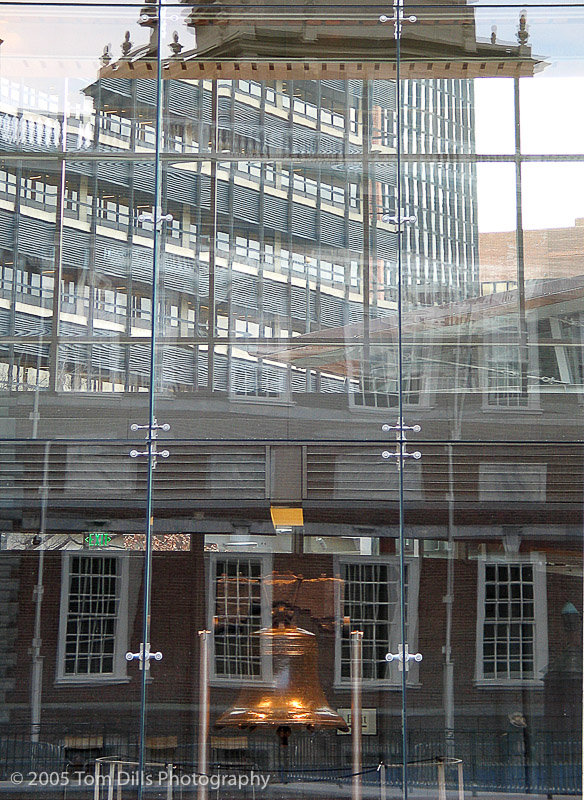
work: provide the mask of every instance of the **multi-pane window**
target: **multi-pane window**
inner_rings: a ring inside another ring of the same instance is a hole
[[[173,217],[173,219],[167,222],[166,231],[169,239],[174,239],[175,243],[182,244],[182,235],[183,231],[180,219]]]
[[[255,400],[265,399],[287,401],[289,400],[290,387],[289,374],[286,368],[276,362],[249,357],[250,358],[232,358],[230,367],[229,380],[229,389],[232,399],[251,399]],[[248,326],[242,331],[236,328],[237,335],[245,335],[247,330],[251,336],[255,335],[252,328]]]
[[[490,564],[485,567],[485,619],[483,629],[483,678],[500,678],[534,678],[534,652],[535,624],[533,566],[529,564]]]
[[[7,196],[14,196],[16,193],[16,175],[5,170],[0,170],[0,195]]]
[[[368,381],[360,380],[357,391],[351,394],[353,405],[376,408],[394,408],[398,406],[400,398],[399,385],[399,367],[395,355],[383,348],[374,350],[371,355],[370,366],[370,375]],[[428,393],[425,389],[425,377],[420,359],[411,359],[402,363],[401,374],[401,396],[403,404],[409,406],[418,406],[428,401]]]
[[[238,80],[237,83],[237,89],[241,92],[260,98],[261,96],[261,86],[258,82],[245,80]]]
[[[345,200],[345,191],[343,187],[330,185],[322,182],[320,186],[321,192],[321,197],[322,201],[339,205],[343,205]]]
[[[57,187],[53,185],[44,182],[39,175],[23,179],[22,190],[23,199],[25,203],[34,204],[41,206],[55,206],[57,202]]]
[[[128,120],[112,113],[104,113],[100,120],[100,127],[103,132],[118,137],[125,138],[129,138],[131,131],[131,125]]]
[[[264,258],[265,264],[272,265],[274,264],[274,245],[265,243],[264,246]]]
[[[253,178],[257,178],[258,180],[261,176],[261,163],[259,162],[241,161],[237,163],[236,167],[238,171],[246,174]]]
[[[217,242],[216,246],[218,251],[225,253],[229,253],[229,232],[219,231],[217,233]]]
[[[264,569],[264,559],[242,555],[227,555],[211,560],[212,579],[210,583],[212,591],[212,602],[209,606],[216,621],[214,640],[213,672],[215,678],[223,678],[249,680],[260,680],[263,676],[260,637],[252,635],[267,624],[266,612],[267,604],[262,604]]]
[[[340,128],[345,128],[345,118],[340,114],[332,112],[327,109],[321,109],[321,120],[322,124],[323,124]]]
[[[59,669],[59,678],[64,679],[87,679],[121,677],[124,670],[123,651],[125,647],[125,632],[121,615],[122,600],[125,589],[125,560],[115,556],[67,555],[64,561]]]
[[[363,631],[363,681],[383,681],[389,684],[398,681],[398,671],[389,669],[384,656],[389,652],[397,653],[400,640],[400,579],[398,562],[364,561],[341,562],[340,571],[344,588],[340,611],[341,617],[350,617],[350,629]],[[350,681],[350,637],[344,632],[340,639],[340,682]],[[406,567],[406,597],[411,567],[409,563]],[[414,635],[414,626],[407,621],[408,638]],[[408,603],[406,599],[406,619],[408,615]],[[413,648],[414,642],[410,640],[408,644]]]
[[[545,615],[539,607],[545,600],[544,588],[541,584],[543,574],[533,562],[517,562],[482,563],[482,578],[479,584],[479,591],[477,680],[489,682],[537,680],[541,678],[540,672],[545,656],[547,634],[544,629]]]
[[[356,261],[350,261],[350,283],[351,287],[356,288],[360,288],[360,274],[359,263]]]
[[[528,405],[528,395],[521,392],[521,374],[519,360],[503,360],[499,358],[490,361],[487,365],[487,400],[489,405],[513,408]]]
[[[132,295],[132,318],[135,320],[144,320],[149,321],[152,313],[152,302],[150,297],[138,295]]]
[[[316,197],[318,190],[318,186],[317,181],[306,176],[303,171],[298,170],[294,172],[293,181],[293,185],[294,191],[304,194]],[[282,176],[282,185],[288,185],[285,181],[284,170]]]
[[[311,118],[316,120],[318,116],[318,111],[316,105],[300,98],[295,97],[294,100],[293,109],[295,113]]]
[[[317,266],[316,259],[303,253],[293,252],[292,255],[292,271],[304,275],[315,278],[317,275]],[[283,253],[286,251],[280,251]]]
[[[85,311],[89,308],[90,286],[77,284],[75,280],[70,279],[69,276],[65,276],[61,282],[61,301],[63,305],[70,307],[66,310],[77,311],[78,300]]]
[[[188,229],[189,239],[189,243],[192,248],[195,248],[197,243],[198,233],[197,225],[194,223],[189,223]]]
[[[104,195],[97,198],[97,214],[100,225],[104,225],[115,228],[127,228],[129,224],[129,207],[114,195]]]
[[[380,133],[381,143],[385,146],[392,146],[393,144],[395,132],[395,113],[393,110],[386,108],[381,108],[380,128],[381,127]]]
[[[151,122],[138,122],[136,129],[137,140],[142,144],[154,146],[156,139],[156,132]]]
[[[54,281],[53,276],[49,275],[43,275],[37,272],[17,269],[14,274],[15,278],[15,284],[14,289],[20,295],[26,295],[26,303],[32,298],[48,298],[52,297]],[[5,275],[12,274],[12,269],[9,274],[7,269],[5,269]]]
[[[235,236],[235,255],[236,259],[243,260],[245,264],[250,261],[258,262],[260,259],[260,242],[251,238],[243,236]]]
[[[67,185],[65,188],[64,203],[64,211],[66,216],[75,217],[78,215],[80,202],[78,189]]]

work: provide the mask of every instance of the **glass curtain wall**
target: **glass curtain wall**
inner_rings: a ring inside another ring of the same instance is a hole
[[[406,5],[162,3],[131,4],[3,4],[0,52],[0,390],[2,394],[0,484],[0,781],[7,797],[166,798],[373,798],[582,795],[582,230],[582,18],[578,6],[497,7],[465,2]]]

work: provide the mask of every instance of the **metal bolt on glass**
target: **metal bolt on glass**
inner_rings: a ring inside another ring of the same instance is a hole
[[[394,430],[399,431],[410,430],[414,432],[421,432],[421,427],[418,423],[412,426],[408,426],[404,425],[402,421],[398,419],[398,423],[395,427],[386,423],[382,425],[382,432],[388,432]]]
[[[398,647],[398,654],[386,653],[385,660],[390,663],[397,659],[398,663],[399,671],[403,671],[405,663],[405,670],[409,671],[409,662],[413,661],[418,663],[422,661],[423,657],[421,653],[410,653],[407,643],[404,647],[401,643]]]
[[[148,451],[138,451],[134,449],[130,451],[130,458],[136,458],[140,456],[146,456],[149,454]],[[152,454],[155,456],[159,456],[163,458],[167,458],[170,456],[170,452],[167,450],[163,450],[159,452],[153,449]]]
[[[171,427],[169,423],[157,424],[155,420],[153,426],[147,425],[141,425],[134,423],[130,426],[132,431],[137,431],[143,429],[149,429],[155,430],[153,429],[162,430],[168,432]]]
[[[402,458],[411,457],[416,460],[420,459],[422,455],[420,451],[410,453],[405,450],[405,431],[420,432],[422,427],[418,424],[410,426],[404,424],[403,419],[399,418],[395,426],[386,423],[382,425],[382,431],[385,432],[395,431],[396,435],[396,448],[394,452],[387,450],[382,451],[382,458],[386,460],[392,458],[398,459],[397,463],[399,468]]]
[[[166,449],[159,451],[157,449],[157,444],[158,430],[169,431],[171,427],[169,423],[158,424],[157,419],[153,418],[152,424],[141,425],[134,423],[130,426],[132,431],[144,430],[148,431],[147,437],[152,441],[151,449],[143,451],[132,449],[129,454],[131,458],[144,457],[152,455],[152,466],[155,470],[158,456],[167,459],[170,455],[170,451]]]
[[[406,18],[401,17],[400,12],[403,11],[403,0],[395,0],[393,5],[394,13],[392,17],[388,17],[387,15],[380,15],[379,20],[381,23],[394,22],[394,38],[397,40],[401,38],[402,24],[405,21],[412,23],[417,22],[417,16],[411,15]]]
[[[409,453],[404,451],[402,453],[399,449],[394,452],[388,451],[387,450],[382,452],[382,457],[386,460],[391,458],[412,457],[417,460],[421,458],[422,455],[420,451],[414,451],[413,453]]]
[[[126,652],[125,656],[126,660],[130,662],[136,660],[140,661],[139,668],[148,670],[150,667],[150,660],[161,661],[164,655],[159,651],[155,652],[151,652],[151,647],[150,643],[141,643],[139,653]]]
[[[384,214],[382,217],[382,221],[386,223],[390,222],[400,226],[406,223],[414,224],[417,220],[416,215],[412,215],[406,216],[404,211],[403,213],[394,215],[388,214]]]
[[[162,209],[158,208],[156,215],[156,222],[157,226],[162,226],[162,222],[172,222],[173,218],[173,214],[162,214]],[[146,212],[141,213],[138,217],[138,222],[154,222],[154,210],[150,213],[151,212],[146,213]]]

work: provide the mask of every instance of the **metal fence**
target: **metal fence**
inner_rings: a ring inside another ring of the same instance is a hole
[[[50,772],[62,770],[65,762],[65,749],[62,745],[45,742],[35,742],[12,736],[0,735],[0,779],[5,780],[9,778],[12,773],[19,772],[25,774],[32,772]]]
[[[526,793],[582,796],[582,740],[578,737],[542,731],[529,734],[520,730],[501,734],[467,731],[448,739],[440,732],[411,731],[408,740],[408,780],[411,786],[435,788],[437,784],[437,763],[454,758],[462,762],[466,792]],[[351,783],[351,737],[318,733],[293,735],[285,748],[276,737],[252,733],[241,739],[241,748],[234,747],[228,752],[211,747],[209,772],[214,774],[241,773],[252,770],[270,776],[270,783],[288,784],[327,783],[342,785]],[[13,772],[59,772],[83,769],[92,774],[97,760],[109,757],[126,761],[137,761],[138,745],[135,737],[111,734],[104,730],[99,735],[99,746],[75,751],[65,746],[63,732],[44,732],[39,742],[31,742],[23,732],[0,733],[0,780],[7,780]],[[379,787],[383,773],[387,787],[399,787],[403,777],[401,736],[397,733],[381,741],[377,739],[364,740],[362,756],[362,781],[364,786]],[[149,752],[148,759],[172,765],[176,775],[197,773],[196,743],[182,741],[164,753]],[[457,769],[445,768],[446,788],[458,790]],[[377,769],[382,762],[385,770]]]

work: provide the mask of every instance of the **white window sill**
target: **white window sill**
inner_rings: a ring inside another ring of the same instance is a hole
[[[385,681],[375,681],[373,682],[363,683],[361,688],[362,692],[373,691],[377,692],[382,691],[401,692],[402,688],[401,683],[388,683]],[[351,692],[351,685],[348,683],[335,683],[333,686],[333,690],[343,692],[341,691]],[[410,681],[408,680],[406,685],[407,689],[418,689],[423,685],[417,681]]]
[[[114,685],[127,684],[133,679],[128,676],[97,676],[81,676],[61,677],[54,680],[54,685],[64,687],[70,686],[105,685]]]
[[[543,689],[544,685],[543,680],[532,679],[520,680],[490,679],[484,679],[473,682],[476,689],[513,690],[529,688],[538,689]]]
[[[274,684],[268,681],[259,679],[255,680],[246,679],[242,679],[235,677],[223,677],[225,678],[214,677],[209,680],[209,686],[214,687],[220,687],[226,689],[259,688],[262,689],[274,689]]]
[[[543,413],[541,406],[529,406],[525,407],[519,406],[493,405],[483,406],[482,407],[482,413],[486,414],[489,413],[498,414],[502,412],[505,414],[518,413],[537,416]]]
[[[243,404],[247,404],[283,406],[296,406],[296,402],[286,397],[264,397],[251,395],[247,396],[243,395],[229,395],[229,401],[231,402]]]

